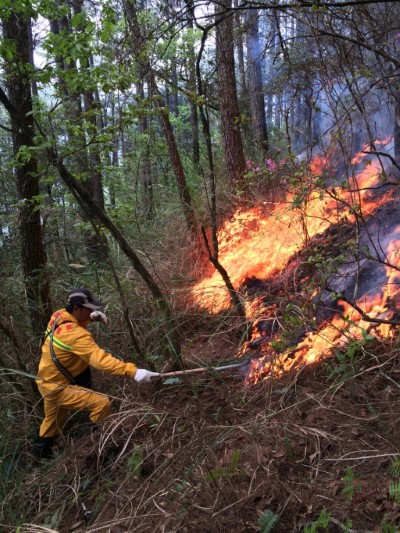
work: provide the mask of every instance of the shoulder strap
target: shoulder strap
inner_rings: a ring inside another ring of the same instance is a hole
[[[64,324],[68,323],[72,323],[74,322],[70,320],[66,320],[58,324],[57,322],[56,328]],[[45,341],[46,339],[51,333],[52,336],[55,328],[50,330],[45,334],[44,339]],[[57,320],[57,318],[55,322],[56,324]]]
[[[68,322],[73,322],[71,321],[65,321],[59,324],[57,323],[57,319],[55,319],[51,331],[47,334],[50,335],[50,341],[49,345],[51,357],[53,362],[58,369],[72,384],[76,385],[76,381],[73,377],[63,365],[58,360],[54,351],[53,344],[53,338],[55,329],[59,326]]]

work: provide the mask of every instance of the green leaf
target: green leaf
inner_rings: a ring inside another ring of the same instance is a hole
[[[269,509],[265,511],[264,511],[260,517],[258,521],[260,528],[260,533],[269,533],[272,531],[279,520],[279,515],[277,515],[270,510]]]
[[[231,477],[238,474],[237,468],[240,456],[240,449],[236,449],[232,456],[231,463],[228,467],[223,467],[212,469],[207,475],[205,480],[210,481],[222,478]]]
[[[127,462],[127,466],[128,470],[132,472],[133,475],[137,477],[141,475],[141,470],[143,455],[142,450],[138,447],[136,447],[132,452],[128,458]]]
[[[396,477],[400,477],[400,455],[398,456],[396,456],[392,461],[392,462],[390,470],[391,474]]]

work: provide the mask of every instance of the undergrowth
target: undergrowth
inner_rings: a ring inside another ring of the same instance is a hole
[[[335,528],[351,531],[398,531],[400,516],[400,460],[398,419],[400,414],[400,387],[396,385],[400,368],[397,342],[376,341],[356,353],[357,373],[337,384],[335,375],[329,376],[320,364],[303,367],[281,378],[271,378],[256,385],[246,387],[241,376],[233,372],[217,381],[213,375],[186,378],[176,383],[133,388],[128,382],[118,391],[119,401],[114,402],[114,413],[101,433],[81,435],[75,425],[59,444],[60,455],[55,461],[35,467],[21,457],[11,470],[2,465],[2,526],[5,531],[29,531],[28,523],[62,532],[77,530],[89,532],[112,530],[137,531],[292,531],[319,532]],[[332,359],[332,366],[342,364]]]

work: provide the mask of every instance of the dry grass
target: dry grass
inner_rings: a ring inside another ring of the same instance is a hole
[[[376,341],[369,352],[361,353],[355,377],[339,383],[330,381],[322,365],[305,367],[280,379],[271,379],[253,386],[246,386],[241,377],[234,373],[219,382],[214,376],[192,377],[176,384],[133,388],[127,384],[120,392],[120,406],[101,433],[74,438],[72,434],[62,454],[56,461],[30,472],[20,489],[21,504],[28,513],[31,523],[44,524],[59,531],[111,532],[134,531],[260,531],[259,517],[268,508],[280,517],[274,531],[302,531],[304,524],[314,521],[325,506],[332,513],[331,531],[341,530],[347,518],[351,518],[353,531],[379,531],[382,523],[399,525],[400,506],[389,497],[390,464],[399,453],[400,388],[398,384],[400,365],[396,344],[389,346]],[[11,493],[7,504],[11,505],[16,495]],[[349,467],[354,479],[346,481]],[[49,524],[51,516],[58,526]]]

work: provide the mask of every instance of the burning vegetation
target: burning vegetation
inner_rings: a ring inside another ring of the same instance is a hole
[[[228,220],[224,222],[218,235],[220,261],[229,274],[233,284],[244,300],[247,318],[251,324],[251,339],[243,344],[238,355],[252,357],[247,379],[250,384],[271,376],[277,376],[302,365],[316,362],[332,355],[336,349],[342,349],[355,341],[362,342],[375,336],[382,338],[393,335],[393,328],[398,324],[397,315],[400,297],[398,284],[400,237],[400,225],[396,224],[393,206],[397,182],[387,179],[383,185],[382,176],[386,177],[382,160],[378,156],[371,157],[365,147],[352,158],[353,174],[346,179],[336,179],[336,184],[324,188],[320,175],[332,171],[326,158],[316,156],[309,169],[282,202],[269,203],[249,209],[240,209]],[[230,306],[230,295],[217,271],[194,286],[193,295],[199,305],[213,314],[222,312]],[[375,141],[375,146],[385,147],[391,140]]]

